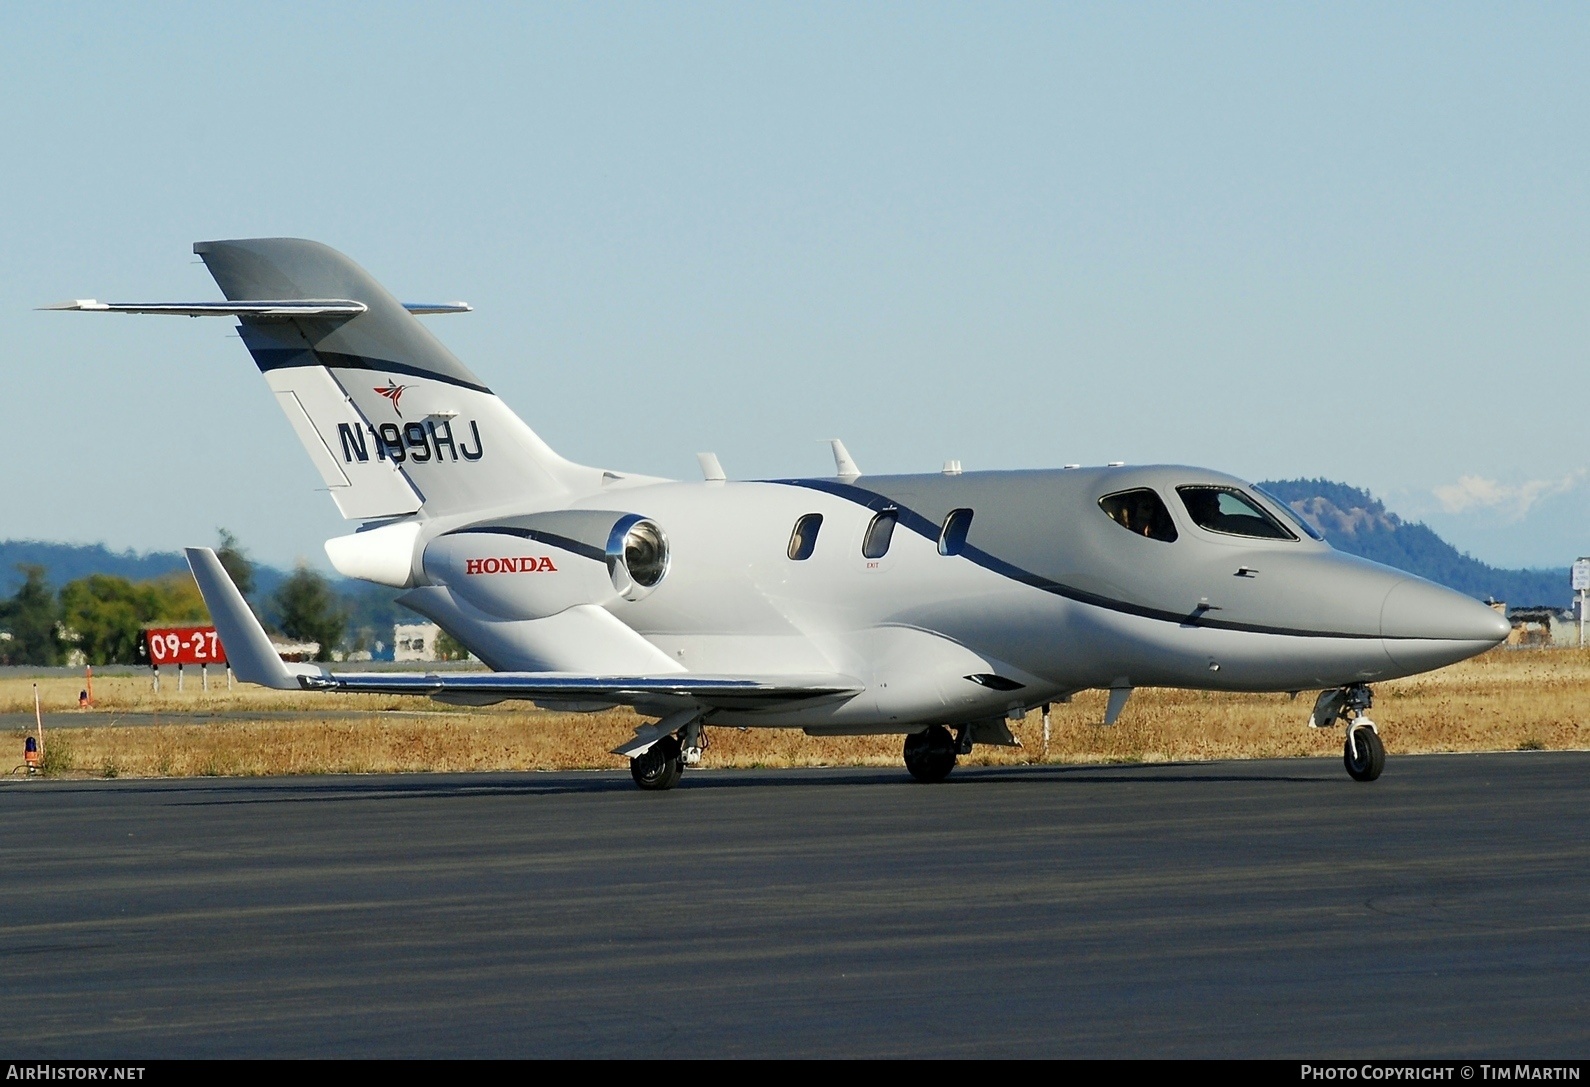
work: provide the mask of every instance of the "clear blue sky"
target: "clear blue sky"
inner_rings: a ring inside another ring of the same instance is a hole
[[[561,453],[589,464],[693,478],[697,450],[715,450],[733,477],[831,471],[821,438],[842,436],[866,471],[935,470],[951,456],[973,469],[1119,460],[1201,463],[1252,478],[1320,475],[1368,487],[1491,563],[1557,565],[1590,551],[1590,455],[1578,430],[1587,406],[1590,278],[1590,8],[1583,5],[842,5],[7,5],[0,9],[0,367],[9,441],[0,480],[0,534],[160,550],[208,540],[225,524],[267,562],[324,561],[319,542],[345,528],[227,322],[32,312],[31,306],[74,296],[133,301],[217,296],[188,247],[203,238],[297,234],[342,248],[404,298],[470,300],[474,315],[428,319],[437,333]]]

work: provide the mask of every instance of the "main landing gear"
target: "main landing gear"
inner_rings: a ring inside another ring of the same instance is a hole
[[[660,791],[673,788],[680,780],[686,767],[698,765],[707,742],[700,718],[692,718],[676,732],[665,734],[640,753],[630,758],[630,766],[633,779],[639,788],[650,791]],[[651,729],[664,730],[671,726],[676,719],[666,719],[654,726],[644,726]]]
[[[642,790],[659,791],[670,789],[675,786],[683,775],[684,765],[680,743],[677,737],[669,735],[659,740],[637,757],[631,758],[630,766],[633,779]]]
[[[919,732],[906,736],[904,743],[904,761],[909,772],[915,780],[926,783],[936,783],[945,780],[956,765],[959,756],[971,754],[975,744],[1020,748],[1022,744],[1010,730],[1006,718],[991,718],[958,725],[953,730],[943,725],[932,725]]]
[[[926,783],[937,783],[946,779],[957,763],[960,744],[948,728],[942,725],[934,725],[921,732],[907,735],[904,742],[904,761],[909,772],[915,780]]]
[[[1356,684],[1351,686],[1321,692],[1310,720],[1311,727],[1321,728],[1332,727],[1339,721],[1345,723],[1344,765],[1347,772],[1355,781],[1366,782],[1377,780],[1384,768],[1385,751],[1376,726],[1365,713],[1372,705],[1372,693],[1367,685]]]

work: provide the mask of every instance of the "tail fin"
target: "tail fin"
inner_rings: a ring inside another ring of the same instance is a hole
[[[415,513],[445,515],[500,505],[506,497],[554,499],[588,483],[597,473],[561,459],[385,289],[349,258],[319,243],[295,238],[200,242],[193,246],[229,301],[341,298],[364,304],[354,316],[240,316],[240,334],[346,518],[364,520]]]

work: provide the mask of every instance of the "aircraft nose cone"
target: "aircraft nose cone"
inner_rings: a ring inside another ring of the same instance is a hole
[[[1385,598],[1381,613],[1381,631],[1387,651],[1400,665],[1421,670],[1438,667],[1475,655],[1505,640],[1511,628],[1505,616],[1478,601],[1451,590],[1422,580],[1410,578],[1397,583]]]

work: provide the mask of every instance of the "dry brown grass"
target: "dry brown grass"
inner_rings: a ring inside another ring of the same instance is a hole
[[[328,696],[243,688],[177,695],[170,684],[156,697],[143,677],[106,677],[94,685],[98,710],[159,712],[163,724],[62,728],[82,685],[77,679],[41,680],[47,712],[55,714],[45,740],[69,751],[73,773],[100,776],[165,776],[555,769],[622,767],[624,761],[606,752],[628,737],[639,718],[625,709],[590,715],[552,713],[510,703],[478,711],[386,696]],[[1590,652],[1575,650],[1496,651],[1430,675],[1379,685],[1374,716],[1390,753],[1590,748]],[[1234,695],[1165,690],[1137,691],[1118,725],[1100,728],[1106,695],[1092,691],[1054,709],[1048,759],[1059,762],[1139,762],[1340,754],[1341,729],[1313,730],[1305,727],[1313,696]],[[712,728],[704,765],[720,767],[832,765],[899,765],[899,736],[814,738],[798,732]],[[1043,759],[1041,717],[1035,712],[1013,729],[1025,744],[1020,751],[980,747],[968,761],[975,764],[1024,763]],[[194,723],[195,713],[358,712],[356,716]],[[32,712],[31,680],[0,680],[0,712]],[[422,717],[390,714],[393,710],[437,710]],[[10,737],[20,761],[22,732]]]
[[[198,669],[188,672],[183,691],[177,692],[175,671],[168,669],[162,673],[161,690],[155,693],[149,673],[93,677],[95,711],[187,714],[291,711],[324,712],[333,706],[337,711],[399,709],[449,712],[451,707],[423,700],[371,695],[345,695],[329,700],[325,695],[298,691],[277,691],[237,682],[229,692],[224,670],[211,670],[209,692],[202,691]],[[0,713],[31,713],[33,709],[33,683],[38,683],[44,713],[75,712],[84,682],[83,676],[49,676],[36,679],[0,679]]]

